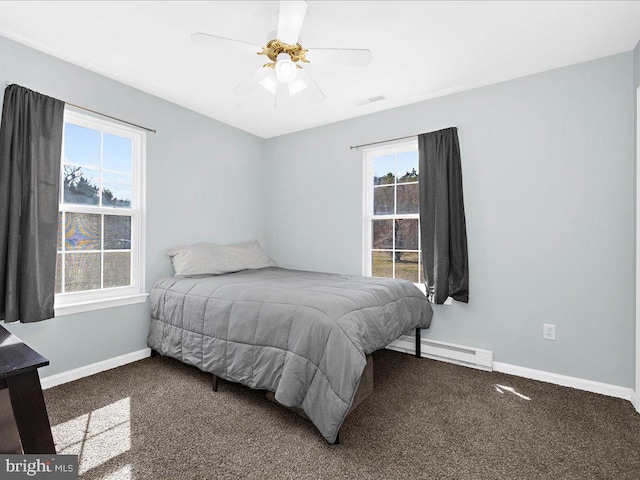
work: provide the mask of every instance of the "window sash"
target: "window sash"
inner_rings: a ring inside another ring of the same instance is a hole
[[[102,215],[101,236],[101,248],[88,250],[71,249],[67,249],[65,239],[64,230],[62,233],[62,242],[61,249],[57,251],[57,254],[63,254],[61,267],[62,283],[62,292],[55,295],[56,299],[64,297],[76,297],[79,293],[92,292],[109,291],[122,288],[135,288],[138,292],[143,287],[140,274],[141,254],[140,250],[141,246],[139,241],[140,235],[141,214],[136,211],[126,211],[117,215],[122,216],[126,216],[131,218],[131,249],[104,249],[104,215],[113,215],[113,209],[107,208],[98,208],[92,207],[91,211],[71,209],[64,210],[64,213],[89,213]],[[68,253],[101,253],[101,288],[77,292],[65,292],[65,255]],[[130,285],[119,287],[104,287],[104,253],[116,253],[119,252],[131,252],[130,269]],[[66,218],[63,215],[62,228],[64,229]]]
[[[59,201],[61,208],[103,208],[111,210],[140,210],[142,201],[141,188],[142,172],[144,155],[143,151],[145,144],[145,134],[134,129],[96,118],[67,109],[65,109],[64,118],[64,124],[69,123],[78,126],[96,130],[101,132],[126,138],[132,141],[132,169],[131,173],[132,181],[132,195],[130,207],[129,209],[118,207],[103,206],[99,205],[95,206],[91,206],[82,204],[65,204],[63,187],[60,190],[60,199]],[[101,177],[103,172],[124,173],[107,169],[103,169],[103,150],[101,145],[100,167]],[[64,165],[76,165],[71,162],[66,164],[63,156],[61,163],[61,176],[64,169]],[[65,146],[65,135],[63,134],[62,150],[61,155],[64,156]],[[103,186],[101,183],[100,187],[101,191]]]

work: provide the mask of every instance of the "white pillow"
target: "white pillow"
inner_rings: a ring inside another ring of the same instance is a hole
[[[228,273],[251,269],[260,269],[275,266],[275,264],[261,248],[258,242],[255,240],[249,243],[225,246],[208,243],[202,243],[191,246],[174,248],[167,253],[172,260],[176,276],[215,275]]]

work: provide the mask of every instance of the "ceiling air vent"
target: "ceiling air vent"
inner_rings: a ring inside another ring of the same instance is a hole
[[[370,97],[356,101],[355,104],[358,106],[362,106],[381,101],[385,100],[386,98],[384,95],[380,94],[375,96]]]

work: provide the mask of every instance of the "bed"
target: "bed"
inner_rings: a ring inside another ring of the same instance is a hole
[[[433,312],[424,294],[410,281],[308,272],[271,267],[221,275],[163,278],[156,283],[151,292],[151,320],[148,344],[154,351],[192,365],[215,376],[254,388],[273,392],[274,399],[283,406],[300,408],[330,444],[335,443],[341,426],[352,405],[370,354],[386,346],[406,332],[429,327]]]

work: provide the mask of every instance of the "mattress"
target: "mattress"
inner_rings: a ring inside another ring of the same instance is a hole
[[[351,406],[370,353],[384,347],[409,330],[429,327],[433,312],[424,294],[410,281],[289,270],[274,267],[222,275],[186,278],[170,277],[159,280],[151,290],[151,322],[147,345],[161,354],[169,356],[230,381],[273,392],[276,400],[284,406],[301,408],[329,443],[334,443],[341,425]]]

